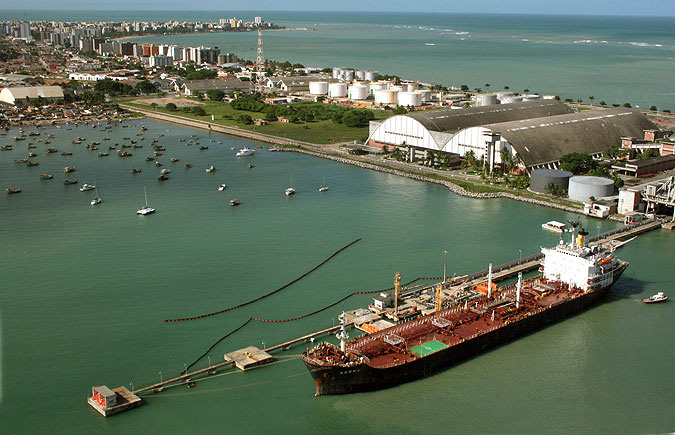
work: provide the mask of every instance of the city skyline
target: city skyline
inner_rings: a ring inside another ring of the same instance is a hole
[[[399,1],[389,2],[382,0],[365,3],[354,0],[345,0],[339,3],[326,6],[307,0],[282,0],[278,1],[262,0],[256,4],[256,12],[284,12],[297,11],[316,12],[417,12],[508,14],[583,15],[661,16],[675,16],[675,6],[671,0],[647,0],[640,2],[625,0],[600,0],[592,2],[573,0],[566,2],[539,2],[532,0],[517,0],[506,3],[496,0],[479,0],[469,4],[457,1],[425,0],[416,3],[415,10],[411,11],[410,3]],[[139,11],[155,10],[160,6],[162,10],[191,11],[246,11],[251,12],[251,8],[241,8],[234,4],[224,4],[210,0],[196,0],[187,7],[185,3],[174,0],[159,2],[155,0],[142,0],[138,1],[122,0],[117,3],[117,10]],[[75,0],[69,3],[68,8],[54,8],[53,2],[46,0],[29,0],[18,4],[16,8],[10,6],[2,9],[15,11],[52,10],[72,10],[105,11],[109,10],[87,1]]]

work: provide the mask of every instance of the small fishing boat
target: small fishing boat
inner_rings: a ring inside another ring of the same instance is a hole
[[[12,145],[5,145],[1,147],[0,150],[5,151],[10,151],[14,148],[13,147]]]
[[[40,174],[40,180],[46,180],[53,179],[53,175],[51,174]]]
[[[162,166],[162,163],[158,161],[157,162],[156,160],[155,165],[158,167]]]
[[[180,161],[180,159],[173,157],[169,160],[173,163],[178,162]]]
[[[37,153],[33,152],[29,152],[28,155],[28,157],[37,157],[38,155]]]
[[[68,156],[72,155],[72,152],[61,152],[61,155],[64,156]]]
[[[67,166],[63,168],[63,172],[66,173],[74,172],[77,169],[73,166]]]
[[[656,303],[665,302],[668,300],[668,296],[667,296],[662,292],[658,292],[658,293],[648,298],[642,299],[642,302],[646,304],[651,304]]]
[[[46,151],[48,153],[54,153],[58,152],[58,149],[53,147],[49,147],[51,148],[47,148]]]
[[[94,185],[90,185],[86,183],[82,185],[79,190],[83,192],[86,191],[93,190],[97,187]]]
[[[208,150],[208,148],[210,147],[206,146],[203,145],[198,148],[201,150]]]
[[[184,166],[185,169],[188,169],[192,167],[193,165],[190,163],[186,163]]]
[[[39,162],[31,161],[30,160],[26,163],[28,167],[29,166],[38,166],[39,164]]]
[[[98,157],[104,157],[109,155],[109,153],[107,152],[100,152],[99,154],[98,152]]]
[[[93,198],[90,202],[91,205],[93,206],[101,203],[102,201],[102,199],[101,198],[97,196],[98,197]]]
[[[20,193],[22,190],[19,188],[13,188],[11,187],[6,189],[6,194],[13,194]]]
[[[64,181],[64,185],[74,185],[78,183],[78,180],[73,180],[67,179],[65,180]]]
[[[236,154],[237,157],[248,156],[255,154],[255,150],[247,147],[243,147],[245,148],[241,148]]]
[[[134,174],[142,172],[142,169],[132,168],[132,171],[130,171]]]
[[[167,174],[159,174],[157,177],[158,180],[160,181],[164,181],[169,179],[169,175]]]
[[[211,165],[204,170],[208,173],[212,173],[216,171],[216,170],[215,166]]]
[[[218,186],[218,191],[222,191],[226,190],[226,184],[222,184]]]
[[[152,156],[149,156],[144,159],[147,161],[153,161],[156,159]]]
[[[127,151],[120,150],[117,152],[119,157],[131,157],[132,155],[133,154]]]
[[[15,163],[27,163],[28,161],[28,159],[24,158],[20,158],[18,159],[14,159]]]
[[[233,206],[237,206],[241,204],[240,200],[236,199],[231,199],[230,201],[230,205]]]

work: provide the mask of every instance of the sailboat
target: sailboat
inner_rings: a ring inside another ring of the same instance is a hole
[[[325,180],[325,174],[324,177],[323,183],[319,189],[317,190],[320,192],[324,192],[328,190],[329,189],[326,185]]]
[[[293,186],[293,181],[292,172],[291,175],[291,187],[286,188],[285,190],[285,194],[288,196],[294,195],[296,191],[295,190],[292,186]]]
[[[98,190],[96,186],[96,194],[97,196],[90,201],[90,204],[93,206],[101,203],[102,201],[102,200],[98,192]]]
[[[154,213],[156,211],[155,209],[148,206],[147,195],[147,190],[144,186],[145,201],[145,205],[144,207],[137,210],[137,214],[142,215],[146,215]]]

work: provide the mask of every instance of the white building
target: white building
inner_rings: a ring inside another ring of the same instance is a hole
[[[43,101],[46,103],[61,100],[65,97],[60,86],[35,86],[33,87],[13,87],[3,88],[0,92],[0,101],[8,104],[15,105],[28,102],[37,103]]]

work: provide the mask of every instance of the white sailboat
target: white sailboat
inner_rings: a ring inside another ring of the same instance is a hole
[[[288,196],[290,196],[296,193],[295,189],[293,187],[293,181],[292,172],[291,174],[291,187],[286,188],[285,190],[285,194]]]
[[[325,174],[324,176],[323,183],[319,189],[317,190],[320,192],[324,192],[330,189],[326,186],[325,179]]]
[[[97,188],[96,186],[96,197],[91,200],[90,203],[93,206],[101,203],[102,202],[102,198],[101,198]]]
[[[142,215],[146,215],[154,213],[156,211],[155,209],[148,206],[147,195],[147,190],[144,186],[145,201],[145,205],[144,207],[137,210],[137,214]]]

